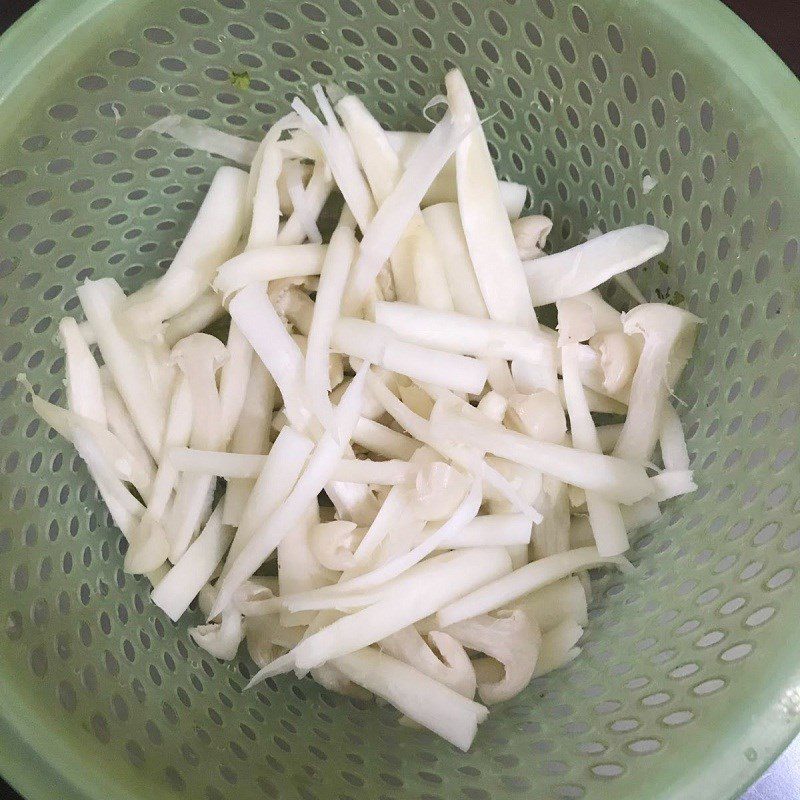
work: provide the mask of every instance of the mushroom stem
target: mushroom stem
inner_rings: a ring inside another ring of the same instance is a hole
[[[644,337],[644,346],[632,381],[627,415],[613,454],[628,461],[645,463],[649,461],[659,434],[663,409],[669,392],[668,373],[671,358],[681,359],[683,351],[691,350],[697,325],[702,321],[692,314],[676,307],[663,304],[644,304],[636,307],[624,317],[624,331],[630,335],[638,333]]]

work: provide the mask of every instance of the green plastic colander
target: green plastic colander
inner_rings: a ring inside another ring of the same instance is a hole
[[[732,798],[755,777],[800,728],[798,416],[800,89],[783,65],[746,27],[714,0],[211,0],[43,0],[0,40],[0,772],[34,800],[286,799],[323,800],[678,799]],[[423,128],[421,109],[453,64],[462,67],[477,97],[492,151],[504,176],[532,186],[532,208],[554,216],[556,248],[577,242],[592,226],[615,227],[646,221],[668,229],[673,243],[661,263],[640,271],[637,281],[647,294],[682,304],[707,320],[679,392],[699,492],[668,504],[662,521],[648,529],[632,551],[639,573],[598,582],[583,655],[491,714],[468,754],[397,724],[395,711],[331,695],[311,682],[280,679],[244,693],[252,663],[218,663],[191,643],[185,620],[174,625],[148,601],[148,584],[123,573],[119,540],[79,458],[24,405],[14,379],[22,371],[50,398],[63,397],[63,359],[53,339],[59,317],[77,312],[76,286],[86,278],[113,275],[129,291],[165,267],[220,161],[139,129],[172,111],[254,138],[317,81],[335,81],[361,96],[381,121],[399,128]],[[644,173],[657,183],[644,193]]]

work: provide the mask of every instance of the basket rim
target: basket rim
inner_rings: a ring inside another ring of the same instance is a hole
[[[145,791],[133,776],[121,783],[97,768],[97,751],[86,743],[79,747],[62,736],[55,721],[40,714],[12,684],[3,684],[4,703],[0,719],[0,775],[28,800],[141,800],[172,796],[165,791]],[[800,105],[800,81],[761,37],[720,0],[622,0],[633,12],[647,5],[703,45],[710,56],[724,64],[759,101],[771,120],[785,137],[787,148],[800,156],[800,120],[795,111]],[[22,88],[26,78],[78,28],[117,2],[117,0],[40,0],[0,36],[0,73],[5,77],[0,87],[0,107]],[[736,800],[764,772],[800,732],[800,716],[792,723],[779,725],[765,716],[771,705],[779,703],[786,689],[800,684],[800,665],[787,671],[782,680],[774,686],[773,703],[749,717],[747,733],[758,730],[759,756],[744,769],[728,770],[724,767],[740,756],[737,737],[729,737],[724,746],[724,763],[703,776],[704,795],[722,800]],[[665,783],[652,797],[666,798],[675,796]]]

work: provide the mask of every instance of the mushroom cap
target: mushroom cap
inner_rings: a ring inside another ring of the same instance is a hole
[[[309,545],[313,554],[322,566],[337,572],[351,569],[357,566],[357,561],[354,555],[354,551],[361,538],[356,532],[357,526],[355,522],[343,520],[336,520],[328,522],[321,523],[314,526],[309,535]]]
[[[414,483],[415,505],[415,513],[421,518],[429,521],[446,519],[453,514],[468,492],[471,481],[470,477],[445,462],[435,461],[424,465],[417,472]]]
[[[494,422],[497,423],[502,423],[508,407],[508,398],[496,391],[492,390],[483,396],[477,406],[478,410]]]
[[[170,359],[171,363],[175,364],[183,371],[193,365],[206,360],[210,360],[213,370],[218,368],[228,359],[228,352],[226,346],[216,337],[203,333],[194,333],[178,341],[171,350]]]
[[[517,416],[525,433],[537,440],[558,443],[562,441],[567,429],[566,419],[564,410],[558,397],[547,389],[542,389],[529,394],[515,394],[510,398],[509,407]]]
[[[600,355],[600,362],[603,375],[603,385],[606,390],[615,394],[623,389],[630,381],[635,370],[638,359],[637,349],[631,337],[620,331],[606,331],[595,334],[589,341],[589,345]]]
[[[674,341],[703,321],[701,318],[681,308],[664,303],[645,303],[637,306],[623,315],[623,329],[628,335],[638,333],[644,336],[646,340],[653,335],[657,335],[669,341]]]
[[[198,626],[189,630],[190,635],[197,645],[201,647],[214,656],[222,660],[233,660],[244,635],[242,616],[235,609],[229,608],[222,612],[222,621]]]

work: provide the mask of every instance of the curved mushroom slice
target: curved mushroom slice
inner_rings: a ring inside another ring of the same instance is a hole
[[[457,203],[453,202],[444,202],[429,206],[423,212],[423,217],[429,229],[436,240],[443,259],[443,264],[455,311],[474,318],[484,318],[488,315],[467,248]],[[455,190],[455,175],[453,175],[453,185]]]
[[[630,504],[651,494],[652,487],[643,467],[629,461],[546,442],[535,441],[529,436],[494,425],[485,420],[478,421],[437,401],[431,415],[430,428],[433,435],[447,441],[457,441],[467,443],[473,447],[542,471],[568,483],[605,494],[623,503]]]
[[[562,368],[566,401],[572,429],[573,446],[600,454],[601,448],[584,390],[580,382],[578,345],[572,344],[562,347]],[[585,491],[585,499],[598,550],[601,555],[617,555],[626,551],[630,546],[619,504],[594,491]],[[567,530],[570,524],[567,516]],[[565,538],[569,539],[568,530]]]
[[[175,622],[187,609],[191,602],[218,567],[233,537],[233,530],[223,524],[221,503],[219,503],[200,534],[152,592],[151,599]],[[136,571],[145,571],[153,567],[145,567]],[[159,563],[163,563],[164,557]]]
[[[457,148],[459,143],[472,126],[472,120],[465,120],[462,115],[455,117],[448,112],[425,139],[409,160],[403,173],[397,181],[391,193],[385,198],[371,223],[365,227],[359,219],[363,234],[359,254],[353,266],[351,289],[351,301],[348,307],[357,307],[361,305],[383,264],[389,259],[410,223],[418,212],[420,203],[434,178]]]
[[[189,633],[196,644],[217,658],[224,660],[232,660],[236,655],[239,646],[244,636],[244,630],[242,617],[234,607],[228,607],[221,613],[221,622],[215,622],[190,628]]]
[[[148,132],[166,134],[185,145],[199,151],[220,155],[242,165],[248,166],[252,164],[260,143],[223,132],[193,119],[176,114],[172,114],[158,120],[141,131],[139,137]]]
[[[328,249],[327,245],[309,243],[292,245],[270,245],[252,248],[229,259],[220,266],[213,281],[213,288],[224,296],[230,296],[237,291],[253,283],[271,282],[293,278],[301,279],[319,274]]]
[[[520,609],[498,611],[495,616],[483,615],[451,625],[444,631],[467,647],[484,653],[504,665],[504,675],[500,680],[478,682],[478,692],[481,699],[488,705],[507,700],[515,696],[527,686],[534,674],[542,638],[538,625],[530,616]]]
[[[268,432],[272,421],[274,398],[276,388],[273,379],[262,363],[253,360],[240,415],[230,439],[229,450],[233,453],[248,454],[265,452],[269,446]],[[238,525],[244,508],[255,485],[255,479],[232,479],[227,482],[223,517],[226,524]]]
[[[292,107],[299,115],[303,123],[303,128],[315,141],[324,154],[329,168],[348,206],[353,213],[363,234],[376,212],[376,205],[371,191],[361,170],[350,139],[342,128],[321,85],[316,84],[312,89],[326,124],[324,125],[297,96],[292,103]]]
[[[294,209],[280,230],[277,239],[277,245],[286,245],[301,244],[306,237],[308,222],[318,218],[333,188],[333,178],[324,159],[321,154],[317,154],[311,176],[303,191],[303,209]]]
[[[212,289],[208,289],[186,309],[168,320],[165,325],[163,333],[165,346],[171,347],[179,340],[193,333],[201,332],[218,319],[225,313],[221,297]]]
[[[108,427],[129,454],[131,466],[130,480],[145,501],[149,501],[155,475],[155,468],[153,460],[138,432],[129,413],[110,376],[106,371],[101,373],[103,396]],[[69,355],[67,361],[67,373],[69,376]]]
[[[456,161],[454,156],[449,159],[438,173],[426,192],[421,204],[424,211],[431,207],[446,205],[456,206],[457,195]],[[529,193],[528,186],[507,180],[499,180],[498,184],[503,205],[510,220],[517,220],[520,216]],[[386,135],[392,148],[397,152],[403,165],[407,165],[408,161],[428,134],[414,131],[386,131]]]
[[[590,308],[593,322],[597,332],[616,331],[622,331],[622,314],[604,300],[597,289],[576,296],[575,298]]]
[[[258,356],[272,376],[284,400],[284,411],[290,422],[298,431],[307,432],[312,421],[305,382],[305,366],[302,352],[285,327],[262,284],[249,284],[238,292],[228,306],[232,319],[245,335]]]
[[[453,311],[454,305],[448,282],[446,269],[440,249],[431,231],[420,216],[419,224],[410,226],[411,232],[406,235],[410,252],[416,299],[420,306],[443,311]]]
[[[515,220],[512,224],[512,229],[520,258],[528,260],[538,258],[544,255],[544,248],[549,234],[553,226],[553,222],[544,215],[531,215]]]
[[[309,543],[311,550],[321,565],[328,569],[339,572],[355,568],[359,562],[355,559],[354,551],[364,534],[357,534],[357,527],[356,523],[343,520],[335,520],[315,525],[309,533]]]
[[[569,575],[604,565],[614,565],[623,570],[633,569],[630,563],[622,557],[601,557],[595,547],[583,547],[534,561],[519,569],[492,582],[484,582],[480,588],[441,609],[437,614],[438,624],[447,629],[455,623],[508,606],[510,602]]]
[[[462,645],[449,634],[438,631],[431,632],[428,636],[438,651],[438,655],[421,634],[413,627],[407,627],[393,634],[380,642],[381,650],[395,658],[404,662],[469,699],[473,699],[476,688],[476,680],[474,668]]]
[[[509,608],[519,608],[535,619],[543,635],[567,619],[573,619],[580,625],[585,625],[588,619],[587,596],[578,577],[570,576],[540,589],[515,601]],[[591,540],[591,531],[588,536]]]
[[[326,255],[321,268],[320,281],[309,329],[304,374],[311,407],[323,424],[330,424],[332,409],[329,394],[332,388],[329,378],[330,341],[334,325],[340,314],[342,302],[351,265],[357,249],[352,214],[343,213],[339,223],[331,238]]]
[[[270,128],[260,144],[250,171],[247,190],[250,207],[250,224],[247,240],[247,249],[259,246],[274,244],[277,239],[281,215],[279,181],[284,165],[285,152],[278,141],[284,131],[298,128],[300,123],[296,114],[290,113],[277,120]]]
[[[290,529],[277,546],[278,573],[280,594],[285,595],[300,593],[329,585],[336,578],[335,574],[319,563],[310,545],[309,536],[310,531],[319,521],[318,506],[316,501],[311,503],[308,514]],[[310,624],[316,614],[293,614],[282,608],[281,613],[281,624],[288,626]]]
[[[421,466],[414,481],[415,513],[427,522],[447,519],[453,515],[469,490],[472,478],[443,461],[436,461]]]
[[[99,367],[74,318],[66,317],[59,323],[58,334],[65,356],[67,403],[70,410],[96,422],[104,428],[107,424],[107,412],[104,388]]]

